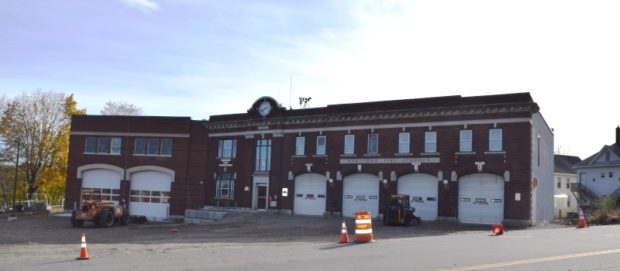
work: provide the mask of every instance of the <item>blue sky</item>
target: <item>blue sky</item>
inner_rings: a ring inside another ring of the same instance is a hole
[[[543,115],[555,132],[556,149],[584,158],[614,141],[614,129],[620,122],[616,114],[620,80],[620,3],[616,1],[495,1],[297,1],[117,0],[67,1],[6,0],[0,9],[0,91],[9,98],[38,88],[74,94],[79,106],[87,109],[89,114],[98,114],[107,101],[124,101],[141,107],[145,115],[189,116],[195,119],[205,119],[211,115],[244,112],[260,96],[272,96],[286,106],[299,107],[298,97],[313,97],[309,106],[324,106],[328,104],[452,95],[470,96],[516,92],[531,92]]]

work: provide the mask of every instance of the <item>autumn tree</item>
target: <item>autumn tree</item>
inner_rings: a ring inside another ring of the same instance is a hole
[[[9,178],[9,172],[15,167],[11,167],[12,158],[11,151],[11,146],[0,133],[0,199],[0,209],[8,208],[9,196],[10,189],[12,185]],[[5,96],[0,96],[0,113],[4,112],[5,108],[6,108],[7,100]]]
[[[79,110],[73,96],[50,91],[46,92],[38,90],[31,93],[25,93],[9,101],[2,113],[0,135],[6,142],[14,146],[16,141],[20,143],[20,171],[25,184],[25,191],[30,196],[40,190],[52,198],[61,197],[64,192],[66,174],[71,115],[76,114],[84,114],[86,110]]]
[[[138,116],[142,115],[142,109],[132,104],[127,103],[123,102],[118,102],[108,101],[105,105],[103,109],[100,111],[101,115],[115,115],[134,116]]]

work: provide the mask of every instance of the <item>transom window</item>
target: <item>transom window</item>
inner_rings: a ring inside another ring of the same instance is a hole
[[[500,128],[489,129],[489,151],[502,151],[502,129]]]
[[[221,158],[232,158],[236,157],[236,140],[228,139],[226,140],[220,140],[218,146],[218,157]]]
[[[170,191],[164,191],[142,190],[131,190],[130,201],[133,202],[156,203],[169,203],[170,197]]]
[[[224,172],[222,173],[218,173],[216,180],[216,193],[215,197],[220,198],[234,198],[234,183],[233,174]]]
[[[460,130],[460,146],[459,150],[462,152],[471,152],[472,150],[472,130]]]
[[[406,132],[400,132],[399,135],[398,144],[399,142],[398,149],[398,153],[409,153],[410,151],[410,133]]]
[[[121,143],[122,141],[120,137],[86,137],[85,144],[85,153],[89,153],[94,154],[94,153],[101,154],[120,154],[121,150]]]
[[[295,154],[295,155],[299,156],[303,156],[305,152],[305,137],[299,136],[297,138],[296,136]]]
[[[425,134],[425,147],[424,151],[427,153],[433,153],[437,152],[437,132],[435,131],[426,131]]]
[[[257,139],[256,152],[256,157],[255,170],[258,171],[269,171],[270,169],[271,147],[271,139],[259,139],[258,141]]]
[[[325,155],[326,153],[326,136],[317,136],[316,145],[316,154],[319,155]]]
[[[373,134],[368,134],[367,151],[368,154],[377,154],[378,152],[379,139],[379,135],[375,133],[371,133]]]
[[[98,188],[92,188],[84,187],[81,189],[82,193],[82,200],[95,199],[99,200],[114,201],[119,201],[120,199],[120,189]],[[96,198],[91,198],[91,197],[95,197]]]
[[[354,148],[355,136],[352,134],[346,134],[344,139],[344,154],[354,154]]]
[[[170,156],[172,151],[172,139],[168,138],[136,138],[134,141],[134,155],[148,155],[155,156],[159,155],[164,156]]]

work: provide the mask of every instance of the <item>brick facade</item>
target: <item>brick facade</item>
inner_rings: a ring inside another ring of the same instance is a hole
[[[342,209],[343,182],[335,177],[338,171],[344,177],[358,172],[378,175],[381,171],[387,180],[392,170],[398,177],[415,172],[414,166],[407,164],[362,164],[359,172],[357,164],[341,164],[341,159],[380,158],[439,158],[440,163],[421,163],[417,172],[437,176],[440,171],[447,180],[453,171],[459,176],[479,172],[474,162],[485,162],[482,172],[503,176],[508,170],[511,179],[505,183],[504,218],[508,220],[528,221],[531,217],[532,161],[532,115],[538,112],[538,107],[527,93],[475,97],[456,96],[422,99],[336,105],[320,108],[288,110],[279,106],[275,100],[267,97],[259,98],[246,113],[214,116],[208,121],[193,121],[188,118],[143,117],[75,116],[72,121],[72,132],[70,144],[69,171],[67,178],[67,208],[78,199],[82,180],[75,178],[78,167],[90,164],[109,164],[125,169],[142,165],[154,165],[174,170],[175,176],[171,193],[171,215],[182,214],[185,208],[198,208],[205,205],[256,208],[253,179],[258,175],[268,178],[269,198],[277,203],[272,209],[293,210],[295,187],[288,174],[295,176],[309,172],[330,176],[335,181],[333,186],[327,183],[326,213],[340,213]],[[180,136],[173,138],[173,153],[171,157],[139,157],[132,155],[134,134],[175,134]],[[123,150],[120,156],[84,154],[84,139],[87,134],[103,134],[123,134]],[[440,217],[457,218],[459,181],[450,181],[447,188],[438,180],[438,213]],[[256,142],[260,139],[271,139],[271,166],[268,172],[255,172]],[[216,175],[225,171],[235,175],[234,198],[215,198]],[[231,159],[218,159],[218,145],[220,140],[236,140],[236,156]],[[459,153],[459,134],[462,129],[472,129],[473,149],[471,153]],[[502,152],[489,152],[489,132],[490,128],[502,128]],[[424,154],[424,132],[431,130],[437,132],[437,154]],[[405,131],[411,134],[409,154],[398,154],[398,133]],[[380,211],[389,195],[397,193],[397,182],[390,180],[387,187],[380,186]],[[368,133],[376,133],[379,137],[379,154],[366,155]],[[355,155],[343,155],[345,134],[355,134]],[[320,134],[326,136],[327,146],[326,155],[315,155],[316,139]],[[268,100],[274,107],[268,116],[262,117],[256,112],[258,104]],[[297,135],[305,137],[305,156],[295,156],[295,143]],[[127,197],[129,181],[123,180],[123,196]],[[283,187],[289,190],[289,197],[281,197]],[[516,200],[515,192],[520,194],[520,200]]]

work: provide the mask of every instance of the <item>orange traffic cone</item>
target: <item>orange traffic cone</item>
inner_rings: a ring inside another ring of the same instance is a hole
[[[502,224],[493,224],[492,227],[492,236],[496,236],[501,235],[504,233],[504,228]]]
[[[85,233],[81,233],[81,242],[80,257],[76,259],[79,260],[85,260],[89,259],[85,238]]]
[[[586,222],[582,209],[579,209],[579,217],[578,221],[577,228],[585,228],[587,226]]]
[[[346,225],[345,220],[342,220],[341,234],[340,235],[339,243],[350,243],[347,231],[347,229]]]

